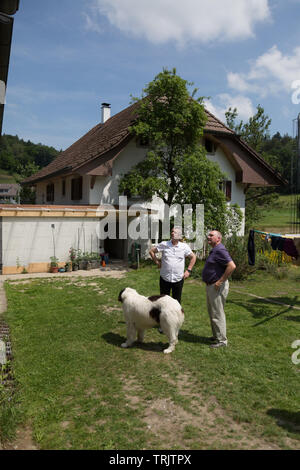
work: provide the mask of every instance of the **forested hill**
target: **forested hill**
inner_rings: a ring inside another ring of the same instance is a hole
[[[2,169],[8,174],[15,176],[19,175],[24,177],[29,176],[40,168],[41,168],[47,165],[55,158],[59,151],[54,148],[43,145],[41,143],[35,144],[30,141],[24,141],[17,136],[7,135],[3,134],[0,138],[0,174]]]

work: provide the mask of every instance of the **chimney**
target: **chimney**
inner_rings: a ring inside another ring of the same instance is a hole
[[[103,124],[110,118],[111,112],[110,104],[106,103],[102,103],[101,106],[101,123]]]

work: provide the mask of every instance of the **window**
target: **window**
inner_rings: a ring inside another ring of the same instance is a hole
[[[232,194],[232,182],[230,181],[226,181],[225,188],[225,192],[226,200],[229,201],[231,200]]]
[[[51,183],[47,185],[46,190],[46,201],[49,202],[54,202],[54,185],[55,184]]]
[[[220,190],[224,192],[226,199],[226,201],[231,201],[232,195],[232,182],[228,180],[229,181],[224,181],[220,182],[219,186]]]
[[[62,196],[65,196],[66,192],[66,181],[64,180],[62,180]]]
[[[71,180],[71,199],[74,200],[81,200],[82,198],[82,177],[77,178]]]
[[[207,153],[212,154],[214,154],[216,151],[217,146],[216,145],[214,142],[209,139],[205,138],[204,141],[204,145],[207,152]]]

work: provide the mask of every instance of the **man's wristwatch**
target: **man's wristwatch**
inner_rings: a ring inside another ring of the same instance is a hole
[[[187,270],[190,274],[192,271],[191,269],[187,269]]]

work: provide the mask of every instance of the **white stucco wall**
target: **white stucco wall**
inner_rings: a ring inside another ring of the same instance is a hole
[[[55,255],[61,263],[68,261],[70,247],[77,248],[87,252],[99,252],[99,241],[97,237],[96,228],[99,222],[98,218],[60,218],[51,217],[47,218],[33,217],[21,217],[4,217],[2,223],[2,260],[3,266],[15,266],[19,263],[22,266],[27,266],[31,263],[50,263],[50,257],[54,255],[54,243],[55,245]],[[54,224],[54,229],[50,226]]]
[[[112,176],[105,177],[97,176],[93,187],[91,189],[91,176],[83,176],[83,198],[79,201],[71,201],[71,177],[66,177],[66,195],[62,197],[62,178],[60,177],[53,179],[55,186],[55,199],[53,204],[91,204],[95,205],[112,204],[119,204],[119,194],[118,187],[121,177],[125,174],[135,165],[144,159],[147,152],[146,148],[137,145],[135,139],[132,139],[126,147],[114,161],[112,171]],[[218,163],[223,173],[227,174],[227,179],[232,181],[232,195],[231,204],[238,204],[244,215],[245,211],[245,197],[243,185],[235,182],[236,179],[235,170],[223,151],[219,146],[214,154],[207,154],[208,159]],[[46,204],[46,183],[37,183],[37,204]],[[244,234],[244,222],[240,233]],[[140,200],[138,201],[140,204],[144,201]],[[127,201],[131,203],[134,201]]]
[[[235,182],[236,178],[235,170],[229,161],[222,149],[218,148],[214,154],[207,154],[207,158],[211,161],[218,163],[222,172],[226,174],[228,180],[232,181],[232,198],[230,202],[233,204],[235,203],[239,205],[241,208],[245,208],[245,198],[244,189],[243,185]]]
[[[145,158],[147,150],[145,147],[138,146],[133,138],[126,147],[116,159],[113,164],[112,176],[106,177],[97,177],[94,188],[89,190],[89,196],[90,204],[118,204],[119,198],[119,194],[118,187],[121,177],[127,173],[130,169]]]
[[[89,202],[90,176],[83,176],[82,193],[82,199],[77,201],[71,199],[71,180],[74,179],[74,176],[69,176],[64,178],[66,182],[65,193],[64,197],[62,194],[62,184],[63,178],[59,177],[53,178],[47,182],[43,182],[37,183],[36,188],[36,204],[52,204],[56,205],[71,204],[75,205],[78,204],[93,204]],[[50,182],[54,184],[54,202],[47,202],[46,197],[47,193],[46,188],[48,183]]]
[[[232,188],[231,201],[227,204],[238,204],[243,214],[243,220],[241,229],[239,234],[242,235],[244,234],[245,222],[245,200],[244,185],[240,183],[236,183],[236,177],[235,170],[223,151],[219,146],[214,154],[207,154],[207,158],[211,161],[218,163],[222,172],[226,175],[226,179],[232,182]]]

